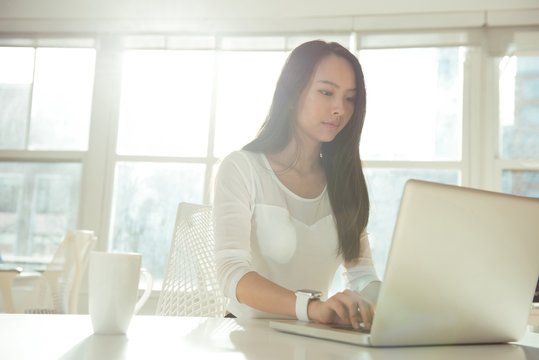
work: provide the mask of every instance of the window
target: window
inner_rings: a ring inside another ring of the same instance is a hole
[[[217,88],[215,146],[215,156],[222,157],[233,151],[240,148],[254,137],[267,116],[277,79],[287,54],[283,51],[259,51],[255,52],[237,51],[223,51],[219,57]]]
[[[268,111],[275,82],[286,55],[285,51],[271,50],[244,51],[234,48],[235,42],[224,39],[222,43],[226,50],[212,49],[191,50],[173,49],[132,49],[123,51],[119,120],[115,161],[109,248],[115,251],[135,251],[143,254],[143,264],[159,282],[164,274],[178,203],[182,201],[200,203],[209,201],[210,183],[218,159],[232,151],[240,148],[257,133]],[[248,39],[241,46],[248,46],[254,43]]]
[[[49,164],[45,163],[24,163],[14,162],[0,164],[2,202],[0,210],[0,219],[2,219],[2,228],[0,244],[0,250],[4,259],[15,257],[19,259],[33,259],[39,261],[46,261],[48,256],[54,252],[55,246],[63,236],[66,229],[76,226],[80,188],[80,178],[81,168],[80,164],[72,163]]]
[[[121,155],[149,155],[164,156],[205,157],[207,153],[209,123],[211,111],[212,89],[214,74],[214,52],[210,51],[137,50],[132,50],[124,52],[117,153]]]
[[[180,201],[196,203],[201,203],[204,195],[204,181],[206,168],[204,164],[179,163],[137,162],[117,162],[115,170],[115,174],[111,233],[110,237],[112,250],[117,251],[137,252],[143,254],[143,266],[149,270],[157,280],[162,279],[165,269],[175,218],[177,206]]]
[[[499,149],[500,165],[502,169],[501,184],[501,191],[526,196],[539,197],[539,55],[513,55],[499,59]]]
[[[410,177],[539,197],[539,59],[536,32],[523,37],[530,40],[523,51],[517,29],[499,29],[501,36],[487,36],[485,29],[446,31],[322,34],[304,33],[251,36],[132,35],[110,34],[92,39],[33,40],[33,46],[0,40],[0,254],[4,260],[47,261],[66,229],[86,227],[98,232],[100,250],[142,252],[144,265],[155,277],[157,285],[164,274],[178,202],[208,203],[211,199],[211,182],[221,158],[253,138],[266,117],[277,77],[290,50],[304,41],[317,38],[341,42],[357,54],[365,73],[368,107],[360,148],[371,197],[372,211],[368,229],[378,272],[382,276],[404,183]],[[494,41],[506,41],[520,45],[514,47]]]
[[[25,149],[27,121],[30,113],[29,107],[32,90],[34,63],[34,57],[35,49],[31,48],[0,48],[0,101],[4,105],[0,107],[0,126],[2,130],[0,133],[0,149]]]
[[[539,132],[539,55],[537,56],[512,56],[502,58],[499,63],[499,97],[500,119],[500,154],[502,159],[513,160],[539,160],[539,143],[537,139]]]
[[[0,254],[4,261],[44,262],[49,260],[66,230],[77,226],[82,168],[82,151],[87,150],[94,76],[95,50],[90,48],[32,47],[0,47],[0,151],[10,152],[8,156],[0,161]]]
[[[461,161],[462,129],[463,65],[465,55],[465,51],[459,47],[453,48],[425,47],[421,48],[387,49],[363,50],[358,53],[364,72],[368,95],[368,107],[364,135],[362,139],[362,157],[366,160],[425,161]]]
[[[95,53],[94,49],[52,48],[32,48],[0,47],[0,102],[7,105],[0,108],[0,126],[2,130],[0,137],[0,149],[11,150],[86,150],[87,146],[94,73]]]
[[[455,184],[461,184],[463,167],[462,146],[462,131],[463,67],[466,51],[460,47],[423,47],[417,48],[368,49],[359,51],[359,57],[364,73],[367,91],[367,113],[361,141],[361,155],[364,163],[372,207],[368,230],[374,259],[379,276],[383,276],[401,196],[406,180],[412,178]]]

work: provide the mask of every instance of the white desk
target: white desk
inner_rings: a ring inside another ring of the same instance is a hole
[[[269,328],[266,320],[236,320],[232,319],[135,316],[126,336],[103,336],[93,335],[89,315],[40,315],[0,314],[0,359],[6,360],[19,359],[108,359],[192,359],[199,360],[212,359],[227,360],[231,359],[254,360],[262,359],[281,360],[357,359],[366,360],[391,359],[438,360],[442,359],[509,360],[539,359],[539,333],[527,333],[520,346],[513,344],[376,349],[372,349],[340,343],[281,333]]]

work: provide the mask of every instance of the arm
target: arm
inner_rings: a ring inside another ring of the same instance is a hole
[[[346,270],[344,274],[346,281],[346,288],[358,293],[374,307],[376,304],[381,283],[376,274],[372,257],[368,235],[365,231],[361,234],[360,241],[360,253],[358,258],[344,264]]]
[[[287,316],[295,317],[296,300],[295,289],[286,289],[255,272],[251,265],[251,250],[250,245],[252,209],[254,201],[254,188],[248,162],[241,153],[235,153],[231,158],[227,157],[221,164],[215,183],[214,202],[214,224],[216,248],[217,275],[222,289],[227,297],[261,311]],[[339,307],[342,301],[348,301],[347,296],[339,301],[311,301],[308,311],[308,315],[311,319],[326,323],[335,322],[342,317],[347,316],[347,311],[342,311]],[[322,305],[316,313],[311,312],[311,305],[315,302]],[[350,323],[347,318],[339,321],[346,323]],[[337,310],[341,314],[335,316]],[[349,307],[354,305],[349,302]]]
[[[222,161],[214,185],[214,200],[213,204],[214,224],[215,252],[218,281],[223,292],[228,298],[236,298],[236,287],[241,277],[252,270],[251,263],[250,235],[251,229],[251,219],[252,213],[250,197],[252,191],[251,184],[245,172],[245,165],[241,163],[242,158],[236,153],[229,156]]]
[[[296,301],[296,297],[295,292],[284,288],[272,282],[255,272],[249,272],[242,277],[238,283],[236,295],[239,302],[243,303],[262,311],[294,317],[296,317],[295,309]],[[373,314],[370,306],[363,298],[356,293],[348,290],[333,296],[326,301],[318,300],[311,301],[308,306],[308,318],[318,322],[327,324],[331,323],[352,325],[355,328],[359,328],[361,321],[364,322],[364,326],[369,328]]]
[[[252,177],[249,173],[249,166],[241,154],[236,154],[235,160],[225,159],[221,165],[215,184],[214,209],[217,271],[220,284],[226,296],[251,307],[266,312],[288,316],[295,317],[296,294],[292,290],[284,288],[255,272],[251,265],[251,256],[250,241],[253,193]],[[358,306],[362,309],[366,307],[360,298],[353,292],[348,291],[336,295],[326,301],[311,301],[308,308],[308,315],[310,319],[325,323],[335,322],[339,323],[352,324],[357,327],[359,323],[356,319]],[[368,317],[365,312],[362,318]]]
[[[239,302],[265,312],[283,315],[292,317],[296,317],[295,310],[295,305],[296,297],[294,292],[278,285],[255,272],[249,272],[242,277],[238,283],[236,295]]]
[[[295,317],[295,295],[293,291],[284,288],[255,272],[251,265],[251,251],[250,244],[253,195],[252,176],[249,172],[250,167],[243,155],[236,153],[232,159],[226,158],[222,163],[215,181],[214,194],[214,224],[216,247],[217,274],[222,290],[226,296],[239,302],[261,311],[288,316]]]
[[[370,328],[374,315],[374,311],[380,287],[380,281],[376,275],[372,260],[369,242],[366,232],[362,232],[360,239],[360,253],[357,259],[345,263],[346,272],[345,273],[347,290],[336,294],[324,302],[311,302],[309,305],[309,317],[323,323],[330,323],[351,324],[354,328],[358,328],[361,321],[366,328]]]

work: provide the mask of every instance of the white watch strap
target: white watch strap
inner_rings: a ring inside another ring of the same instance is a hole
[[[310,320],[308,316],[308,306],[310,299],[311,301],[311,297],[308,293],[296,292],[296,304],[295,306],[296,316],[299,320],[308,322]]]

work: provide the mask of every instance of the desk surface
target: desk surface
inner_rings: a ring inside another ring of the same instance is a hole
[[[424,347],[381,349],[373,349],[277,332],[269,328],[267,320],[236,320],[232,319],[138,316],[134,317],[127,334],[115,336],[93,335],[89,315],[38,315],[0,314],[0,358],[4,360],[21,359],[166,359],[193,359],[197,360],[214,359],[226,360],[231,359],[253,360],[264,359],[280,360],[357,359],[365,360],[388,359],[438,359],[510,360],[539,359],[539,333],[529,333],[517,344]]]

